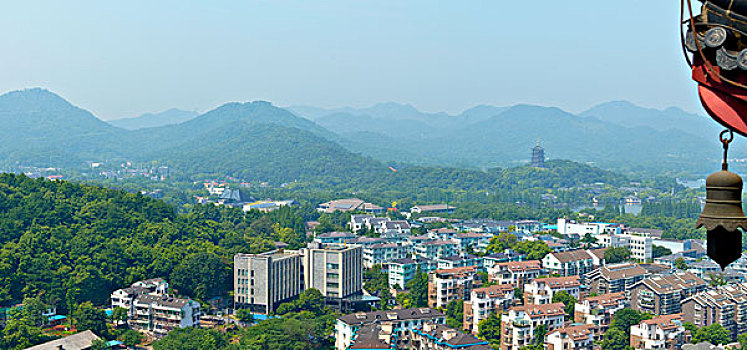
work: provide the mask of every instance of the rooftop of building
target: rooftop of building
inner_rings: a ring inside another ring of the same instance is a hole
[[[669,293],[681,291],[681,290],[695,288],[700,286],[704,287],[707,284],[701,279],[695,275],[689,272],[679,272],[672,274],[654,275],[639,282],[647,286],[654,291],[658,293]]]
[[[650,319],[641,321],[640,323],[649,326],[655,326],[659,327],[664,330],[670,330],[675,329],[682,326],[682,314],[676,314],[666,315],[654,317]]]
[[[538,270],[542,269],[540,260],[528,260],[524,261],[504,262],[498,263],[495,265],[506,269],[510,271],[517,271]]]
[[[553,303],[549,304],[545,304],[541,305],[537,304],[530,304],[519,306],[515,306],[510,309],[510,311],[519,312],[523,312],[527,314],[530,318],[535,318],[553,316],[560,316],[565,315],[564,307],[565,307],[563,303]]]
[[[585,250],[580,249],[576,250],[573,250],[561,252],[552,252],[547,255],[552,256],[556,258],[560,263],[566,263],[585,260],[589,260],[593,258],[591,254]]]
[[[412,331],[422,335],[426,335],[440,344],[446,344],[451,348],[455,348],[467,350],[491,350],[488,342],[477,338],[470,334],[466,334],[458,330],[442,324],[427,324],[422,327]]]
[[[580,301],[582,303],[587,301],[591,304],[596,304],[600,305],[605,306],[617,305],[619,301],[626,301],[627,298],[624,292],[620,292],[616,293],[610,293],[589,297],[585,298]]]
[[[168,308],[172,308],[181,309],[186,305],[190,304],[191,300],[187,299],[176,298],[171,296],[166,295],[162,295],[142,294],[137,297],[135,301],[136,304],[149,304]]]
[[[388,321],[413,320],[440,318],[446,317],[442,312],[429,308],[413,308],[409,309],[402,309],[383,311],[376,311],[364,313],[357,313],[345,315],[339,318],[340,321],[349,325],[361,325],[375,322]]]
[[[595,333],[599,331],[598,327],[594,325],[583,324],[581,325],[572,325],[560,328],[549,332],[548,336],[554,333],[560,333],[561,335],[565,335],[569,337],[575,341],[580,341],[588,339]]]
[[[25,350],[56,350],[60,349],[69,350],[77,350],[90,349],[91,346],[94,340],[100,339],[97,335],[90,330],[81,332],[58,339],[27,348]]]
[[[546,284],[549,288],[554,289],[560,289],[578,287],[580,286],[579,276],[575,275],[574,276],[560,277],[553,277],[539,278],[532,281],[531,284]]]

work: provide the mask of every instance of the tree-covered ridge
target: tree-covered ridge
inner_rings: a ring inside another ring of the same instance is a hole
[[[0,305],[23,300],[23,296],[40,296],[45,303],[57,305],[64,312],[85,301],[91,301],[95,304],[107,304],[110,292],[142,279],[160,277],[171,279],[173,288],[185,296],[204,300],[231,290],[230,267],[234,253],[256,253],[271,249],[274,241],[284,241],[297,248],[305,242],[302,220],[287,208],[265,215],[257,212],[244,213],[240,210],[210,205],[196,206],[187,214],[177,215],[171,207],[159,201],[135,194],[92,186],[28,178],[22,175],[1,174],[0,179]]]

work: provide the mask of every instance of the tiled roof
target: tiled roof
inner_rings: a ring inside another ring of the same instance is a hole
[[[379,321],[385,321],[412,320],[425,319],[440,318],[444,317],[444,314],[436,310],[428,308],[412,308],[410,309],[402,309],[383,311],[377,311],[365,313],[358,313],[345,315],[337,319],[349,325],[360,324],[367,324]]]
[[[557,252],[547,254],[553,256],[562,263],[567,263],[575,261],[588,260],[593,258],[589,253],[584,250],[571,250],[573,251]]]
[[[519,271],[538,270],[542,269],[540,260],[529,260],[525,261],[505,262],[495,264],[501,268],[504,268],[510,271]]]
[[[578,287],[580,287],[579,276],[568,276],[566,277],[552,277],[535,279],[532,283],[541,284],[545,284],[552,289],[560,289]]]
[[[564,307],[566,306],[562,303],[553,303],[551,304],[545,304],[541,305],[535,304],[529,304],[521,306],[511,307],[513,308],[509,309],[517,312],[523,311],[531,318],[536,318],[552,316],[558,316],[565,315]]]

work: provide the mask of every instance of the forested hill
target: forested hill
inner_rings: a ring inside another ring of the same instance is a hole
[[[246,215],[239,210],[213,206],[196,206],[189,214],[177,215],[172,208],[162,202],[135,194],[66,182],[32,179],[21,175],[1,174],[0,179],[0,305],[21,301],[24,296],[40,296],[45,303],[57,305],[63,314],[71,306],[87,301],[105,305],[112,291],[141,279],[159,277],[167,278],[179,294],[204,300],[215,295],[222,295],[231,289],[230,266],[233,254],[259,252],[271,249],[273,241],[282,241],[299,248],[305,239],[303,220],[285,209],[268,214],[251,213]]]

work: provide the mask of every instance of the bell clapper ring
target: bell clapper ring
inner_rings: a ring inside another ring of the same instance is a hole
[[[727,169],[728,171],[727,156],[729,144],[733,141],[734,137],[733,131],[730,129],[725,129],[720,133],[719,138],[723,146],[724,151],[723,155],[722,170],[726,171]],[[724,136],[728,133],[728,138]]]

